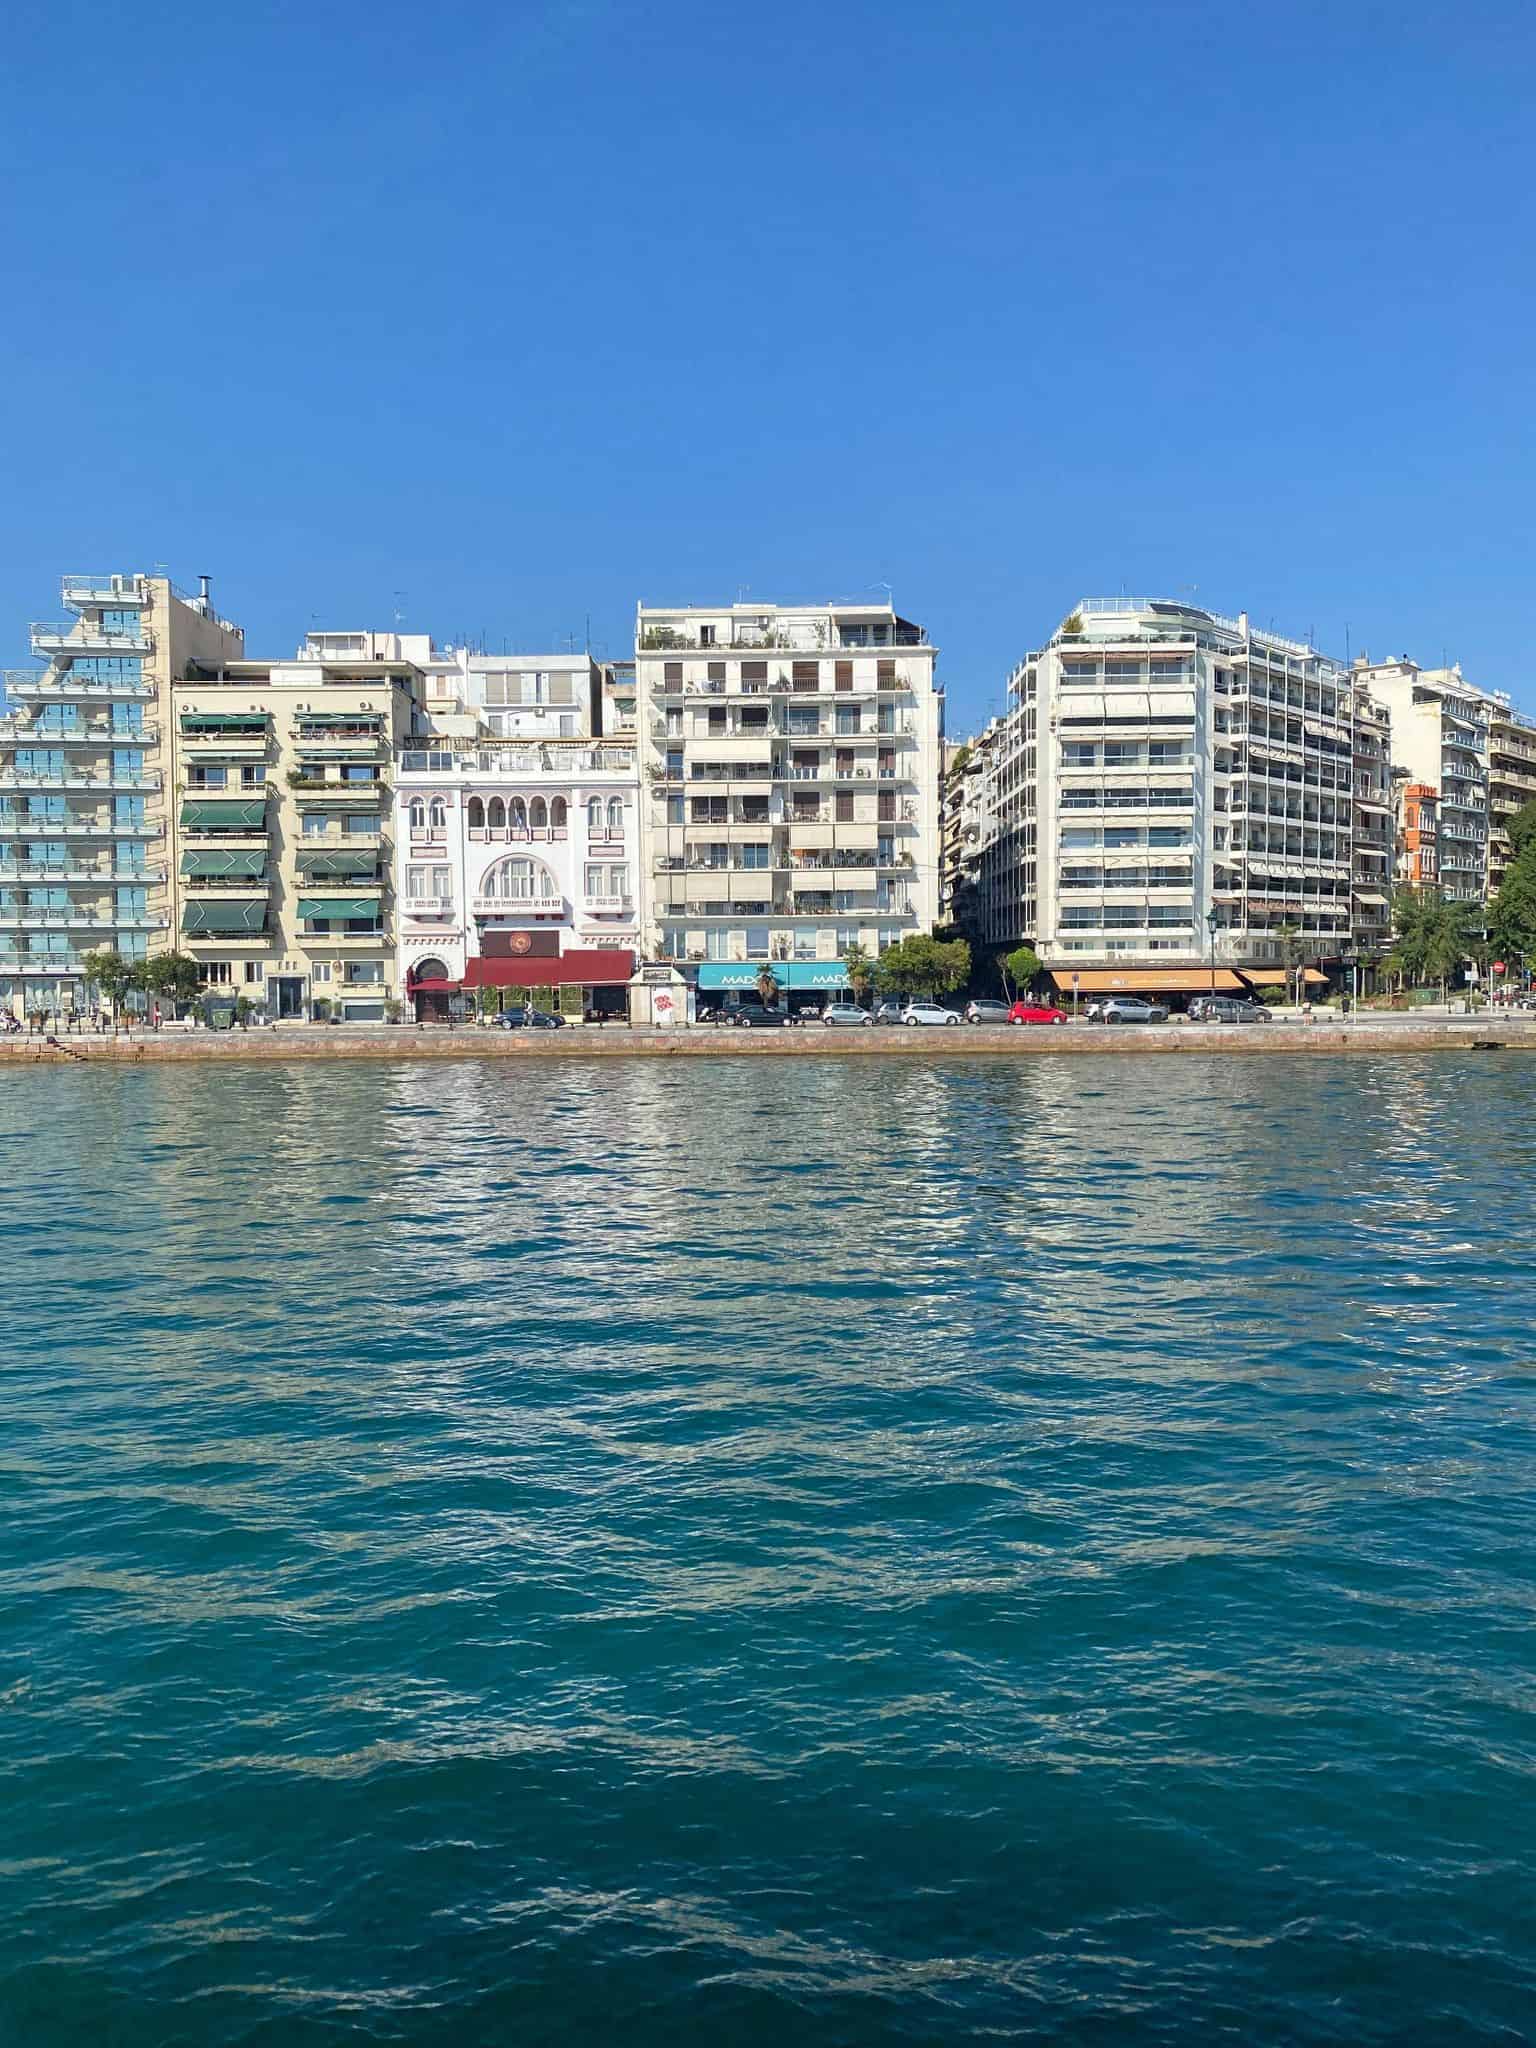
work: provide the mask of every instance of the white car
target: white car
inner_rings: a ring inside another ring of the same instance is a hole
[[[959,1014],[930,1001],[915,1001],[908,1004],[903,1012],[902,1023],[908,1026],[957,1026],[962,1022]]]

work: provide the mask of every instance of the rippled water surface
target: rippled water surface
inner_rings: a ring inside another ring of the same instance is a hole
[[[1532,1666],[1535,1059],[1463,1055],[1287,1059],[778,1060],[13,1071],[0,1075],[3,1516],[0,1524],[0,2040],[29,2048],[354,2043],[1095,2041],[1525,2042],[1536,2024]]]

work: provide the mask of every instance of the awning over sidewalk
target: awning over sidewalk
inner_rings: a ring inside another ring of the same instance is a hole
[[[1055,969],[1051,977],[1058,991],[1071,995],[1075,983],[1079,995],[1118,993],[1145,993],[1194,994],[1216,992],[1243,992],[1245,984],[1234,971],[1220,968],[1212,969],[1188,968],[1148,969]]]
[[[573,949],[559,955],[498,958],[477,957],[467,960],[462,988],[529,988],[545,986],[591,985],[627,985],[633,973],[634,957],[631,950],[620,948]]]
[[[847,971],[840,961],[806,962],[774,962],[765,963],[704,963],[697,968],[697,988],[703,992],[756,989],[759,975],[765,965],[769,967],[780,991],[833,990],[848,987]]]

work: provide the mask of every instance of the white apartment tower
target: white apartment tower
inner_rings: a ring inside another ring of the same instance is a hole
[[[1083,599],[1043,649],[1020,663],[1010,680],[1011,708],[988,750],[992,835],[977,864],[988,939],[1033,942],[1061,986],[1140,986],[1176,995],[1280,966],[1291,933],[1308,961],[1336,959],[1348,948],[1356,923],[1380,931],[1385,892],[1384,726],[1347,670],[1310,646],[1179,601]],[[1369,726],[1361,742],[1368,766],[1357,768],[1356,748],[1362,720]]]
[[[1405,657],[1373,664],[1362,658],[1351,671],[1391,713],[1393,767],[1407,771],[1408,784],[1438,795],[1439,884],[1446,896],[1468,904],[1481,904],[1486,892],[1489,851],[1489,736],[1496,700],[1466,683],[1458,667],[1425,670]]]
[[[771,959],[782,986],[821,987],[851,942],[876,954],[909,934],[930,932],[938,916],[942,694],[934,675],[936,651],[921,628],[898,616],[889,604],[753,605],[638,608],[636,648],[637,719],[643,768],[642,831],[645,949],[651,956],[701,963],[700,988],[713,987],[707,969]]]

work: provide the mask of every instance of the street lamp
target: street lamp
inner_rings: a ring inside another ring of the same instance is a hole
[[[1217,909],[1213,904],[1206,914],[1206,922],[1209,934],[1210,993],[1213,999],[1216,991],[1215,943],[1217,929],[1220,923],[1220,917]]]

